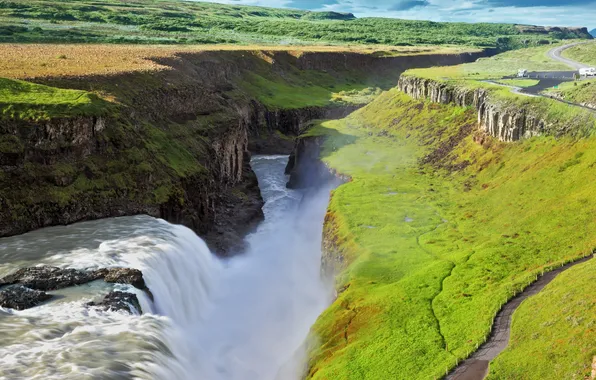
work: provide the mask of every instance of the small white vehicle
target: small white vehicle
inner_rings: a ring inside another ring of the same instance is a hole
[[[527,76],[528,72],[527,69],[519,69],[518,72],[517,76],[519,77],[523,77]]]
[[[591,76],[596,76],[596,68],[592,67],[588,67],[590,68],[581,68],[579,71],[579,75],[582,76],[588,77]]]

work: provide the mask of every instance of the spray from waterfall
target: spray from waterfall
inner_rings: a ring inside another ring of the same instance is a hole
[[[249,248],[245,253],[226,262],[213,263],[212,256],[192,262],[164,263],[157,257],[147,274],[148,285],[155,291],[158,311],[172,318],[174,333],[170,333],[168,341],[178,365],[169,366],[166,370],[175,369],[176,373],[158,373],[163,378],[229,380],[291,380],[300,378],[303,370],[304,344],[313,323],[329,302],[330,290],[320,277],[320,266],[322,225],[328,199],[329,187],[310,193],[303,199],[303,193],[286,189],[283,168],[286,161],[285,157],[256,157],[253,162],[266,203],[264,210],[266,220],[255,233],[248,237]],[[177,249],[186,253],[197,245],[197,237],[179,235],[177,241],[181,238],[195,241],[177,244]],[[163,255],[163,261],[178,257],[184,261],[188,259],[188,254],[173,254]],[[181,288],[172,290],[168,283],[174,277]],[[202,255],[206,252],[203,246],[198,254]],[[186,268],[197,268],[198,273]]]
[[[286,177],[283,173],[287,156],[257,156],[251,161],[266,203],[264,207],[265,219],[256,232],[247,238],[248,250],[242,254],[226,261],[216,258],[201,239],[189,229],[146,216],[117,218],[46,229],[0,241],[0,255],[6,264],[0,264],[0,274],[11,272],[14,268],[42,264],[76,268],[129,267],[141,269],[155,300],[153,304],[144,293],[126,285],[110,285],[102,281],[57,292],[57,299],[39,307],[19,312],[0,309],[0,378],[78,379],[84,376],[97,376],[108,379],[126,378],[176,380],[299,380],[303,374],[306,354],[304,345],[311,326],[330,301],[331,287],[323,282],[320,275],[322,225],[331,185],[306,194],[285,188]],[[144,315],[128,315],[87,308],[86,303],[109,292],[112,286],[137,293]]]

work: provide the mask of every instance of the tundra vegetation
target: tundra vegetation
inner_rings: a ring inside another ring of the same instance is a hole
[[[596,139],[542,136],[507,144],[478,132],[474,110],[413,100],[396,90],[390,90],[344,120],[319,122],[303,138],[324,138],[321,157],[326,164],[352,179],[333,192],[326,220],[326,240],[334,243],[344,260],[337,273],[338,298],[313,326],[322,343],[311,354],[309,379],[439,378],[459,360],[466,358],[488,336],[493,319],[499,307],[543,272],[591,253],[596,244],[594,208],[589,199],[595,187]],[[544,379],[546,374],[557,374],[556,378],[582,378],[587,375],[596,349],[593,343],[596,338],[593,296],[587,275],[596,265],[593,260],[572,269],[547,287],[544,294],[525,303],[514,319],[513,346],[490,367],[492,378]]]
[[[548,31],[517,27],[511,24],[475,23],[446,23],[375,18],[357,18],[350,14],[331,12],[315,12],[245,6],[224,5],[208,3],[152,0],[131,0],[124,3],[116,0],[101,0],[97,1],[79,0],[69,2],[46,0],[1,0],[0,5],[0,42],[91,42],[160,44],[346,44],[380,44],[396,46],[411,45],[460,45],[506,49],[550,42],[554,40],[587,37],[589,33],[580,30],[560,29]]]

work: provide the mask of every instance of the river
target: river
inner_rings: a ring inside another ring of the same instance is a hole
[[[263,198],[265,219],[254,233],[247,237],[248,248],[242,255],[224,261],[215,257],[200,238],[189,229],[147,216],[121,217],[48,228],[0,240],[0,278],[19,267],[43,264],[72,268],[130,267],[142,270],[147,284],[154,296],[154,303],[142,292],[127,285],[107,284],[101,281],[49,293],[56,295],[49,303],[24,311],[0,310],[0,379],[115,379],[294,380],[302,377],[305,363],[305,347],[310,328],[318,316],[331,301],[332,287],[321,280],[320,267],[322,226],[331,185],[306,193],[285,188],[287,177],[283,174],[288,156],[254,156],[250,163],[258,178]],[[113,288],[136,292],[143,310],[142,315],[109,312],[85,306],[88,301],[99,300]]]

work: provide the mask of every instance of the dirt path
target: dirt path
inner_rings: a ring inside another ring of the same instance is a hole
[[[592,259],[594,255],[589,256],[567,264],[550,272],[546,273],[516,296],[506,303],[497,314],[493,322],[492,328],[492,332],[487,341],[475,352],[467,359],[459,364],[450,374],[446,376],[445,380],[481,380],[485,378],[488,373],[489,363],[495,358],[508,346],[510,338],[511,324],[512,316],[514,312],[525,299],[538,293],[560,273],[576,265]]]

